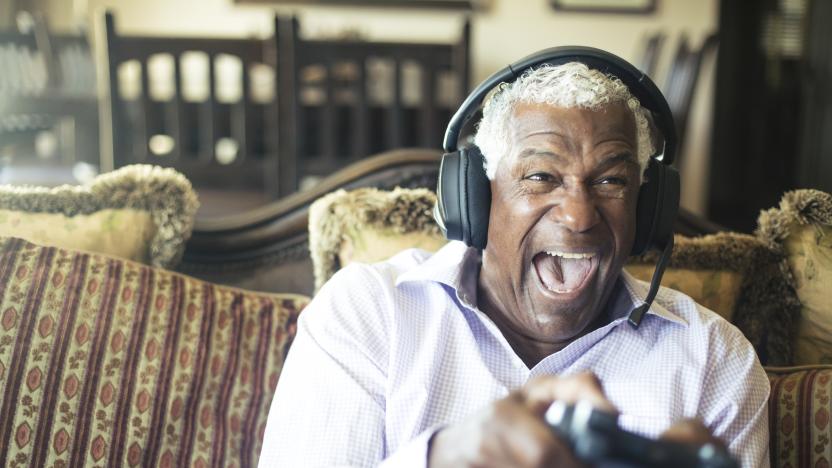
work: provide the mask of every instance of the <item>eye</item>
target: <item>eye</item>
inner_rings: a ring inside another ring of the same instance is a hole
[[[627,185],[627,179],[620,177],[609,176],[611,177],[605,177],[600,179],[595,183],[602,185],[618,185],[623,186]]]
[[[536,182],[550,182],[554,180],[554,177],[550,174],[543,172],[536,172],[526,176],[525,179]]]

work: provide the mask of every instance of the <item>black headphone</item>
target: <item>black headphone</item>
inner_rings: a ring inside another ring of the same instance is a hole
[[[678,171],[671,166],[677,150],[677,137],[672,114],[666,99],[648,76],[620,57],[602,50],[588,47],[568,46],[546,49],[526,57],[493,74],[479,85],[465,100],[449,122],[443,142],[445,153],[442,158],[437,185],[437,202],[434,215],[442,231],[448,239],[461,241],[480,250],[486,247],[491,199],[490,182],[484,170],[482,153],[475,145],[458,149],[458,139],[463,126],[478,109],[486,95],[496,86],[516,80],[524,71],[543,64],[558,65],[570,62],[580,62],[595,70],[617,77],[653,116],[654,122],[663,135],[664,149],[660,154],[651,156],[645,174],[646,180],[640,187],[637,204],[635,241],[632,250],[632,255],[639,255],[652,248],[664,251],[653,275],[650,291],[644,304],[631,313],[630,322],[637,326],[655,295],[673,246],[673,226],[679,208],[680,182]]]

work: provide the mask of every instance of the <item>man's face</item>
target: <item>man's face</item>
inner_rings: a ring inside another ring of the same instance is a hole
[[[519,104],[514,110],[510,125],[509,152],[499,162],[495,179],[491,182],[492,198],[487,246],[484,252],[480,281],[490,302],[495,303],[501,314],[496,320],[525,338],[544,343],[564,343],[578,337],[604,308],[634,241],[636,201],[640,184],[635,119],[623,104],[611,104],[595,111],[577,108],[564,108],[541,104]]]

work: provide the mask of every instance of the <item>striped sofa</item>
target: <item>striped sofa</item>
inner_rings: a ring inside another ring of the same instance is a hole
[[[36,245],[14,238],[0,238],[0,466],[80,467],[85,466],[245,467],[257,465],[268,409],[299,312],[308,300],[305,296],[258,293],[212,284],[158,268],[105,256]]]
[[[832,462],[832,427],[830,427],[830,410],[832,410],[832,365],[816,365],[811,366],[785,367],[781,368],[771,367],[766,368],[771,384],[771,393],[769,402],[770,452],[771,466],[781,468],[810,468],[829,467]]]

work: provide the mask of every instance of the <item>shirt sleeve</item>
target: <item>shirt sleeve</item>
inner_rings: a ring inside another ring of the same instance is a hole
[[[351,266],[338,272],[300,315],[297,334],[282,371],[270,409],[259,463],[259,467],[329,467],[336,466],[363,467],[378,466],[387,455],[385,443],[385,390],[387,381],[389,293],[385,291],[378,273],[366,266]],[[389,467],[422,467],[426,465],[428,444],[432,431],[427,431],[403,446],[381,465]]]
[[[769,449],[768,402],[770,390],[770,384],[752,346],[736,328],[726,323],[726,339],[714,347],[712,368],[706,381],[702,404],[705,411],[704,417],[706,426],[712,430],[714,435],[728,444],[729,451],[740,459],[742,468],[766,468],[770,466]]]

